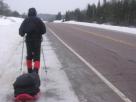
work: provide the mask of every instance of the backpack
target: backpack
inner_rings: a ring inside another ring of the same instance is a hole
[[[40,83],[40,79],[38,74],[33,72],[34,73],[28,73],[21,75],[18,77],[17,78],[13,84],[14,90],[14,95],[15,97],[21,94],[25,93],[33,96],[37,94],[40,90],[39,91]]]
[[[36,32],[37,28],[35,20],[31,19],[28,19],[25,27],[25,31],[28,35],[29,34]]]

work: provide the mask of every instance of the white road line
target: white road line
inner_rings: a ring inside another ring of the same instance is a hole
[[[88,62],[75,51],[69,46],[58,36],[57,35],[55,32],[48,27],[49,31],[63,44],[73,53],[83,62],[98,76],[107,86],[111,89],[125,102],[133,102],[125,95],[117,88],[109,81],[98,71]]]

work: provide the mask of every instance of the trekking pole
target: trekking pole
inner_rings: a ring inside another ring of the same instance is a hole
[[[43,57],[44,69],[47,75],[47,70],[45,62],[44,52],[43,51],[43,47],[41,47],[41,49]]]
[[[23,61],[24,49],[25,37],[24,35],[23,40],[22,51],[21,62],[21,66],[20,71],[22,71],[23,67]]]

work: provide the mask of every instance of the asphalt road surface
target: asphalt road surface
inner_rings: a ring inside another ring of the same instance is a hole
[[[48,23],[46,25],[48,30],[47,31],[47,35],[49,39],[52,43],[53,48],[54,47],[59,59],[63,66],[63,71],[64,69],[71,83],[74,90],[80,101],[81,102],[131,102],[136,102],[136,35],[129,34],[116,31],[107,30],[89,27],[74,25],[70,24]],[[65,46],[53,35],[55,34],[62,40],[73,50],[80,56],[81,56],[83,60],[80,59]],[[98,75],[92,71],[87,64],[88,63],[91,65],[98,71],[101,75]],[[107,79],[105,80],[107,81],[108,80],[112,85],[108,85],[105,81],[101,76]],[[115,89],[114,88],[114,87],[117,88],[117,90]],[[113,85],[114,86],[113,89],[112,86]],[[118,91],[120,92],[115,92]]]

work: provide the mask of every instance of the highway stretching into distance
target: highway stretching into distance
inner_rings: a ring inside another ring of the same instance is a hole
[[[72,85],[72,87],[78,97],[80,102],[136,102],[136,35],[115,31],[108,30],[90,27],[76,25],[60,23],[46,23],[47,29],[47,35],[53,46],[64,68],[63,70],[65,71]]]

